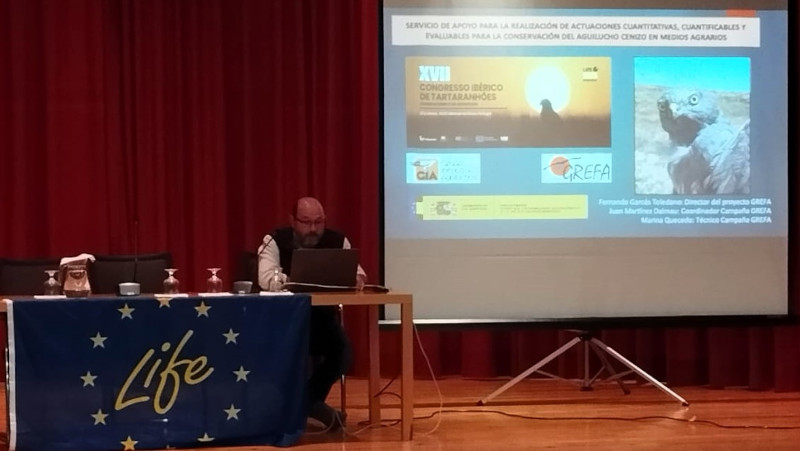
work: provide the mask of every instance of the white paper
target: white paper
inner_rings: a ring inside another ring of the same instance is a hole
[[[182,293],[172,294],[160,293],[158,294],[154,294],[154,297],[159,298],[184,298],[188,297],[188,293]]]

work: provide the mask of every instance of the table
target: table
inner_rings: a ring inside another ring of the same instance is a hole
[[[395,292],[381,293],[359,292],[345,292],[343,293],[313,293],[311,297],[312,305],[322,306],[355,305],[363,305],[368,307],[369,374],[368,378],[369,400],[369,417],[372,424],[379,424],[381,417],[381,406],[378,394],[380,390],[380,349],[378,319],[379,321],[379,306],[384,305],[396,304],[400,306],[401,316],[401,439],[407,441],[412,439],[413,404],[414,397],[413,376],[413,297],[410,293]],[[0,301],[0,313],[6,313],[6,305]]]
[[[379,424],[381,415],[380,408],[380,399],[377,395],[380,389],[380,351],[378,322],[380,305],[399,304],[401,312],[401,439],[407,441],[412,439],[413,404],[413,297],[410,293],[393,292],[383,293],[358,292],[360,293],[312,293],[312,305],[322,306],[327,305],[368,305],[369,374],[368,384],[369,390],[369,412],[371,424]]]

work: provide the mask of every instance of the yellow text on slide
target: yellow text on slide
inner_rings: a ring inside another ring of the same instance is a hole
[[[450,196],[422,196],[416,203],[416,213],[418,218],[422,220],[468,220],[517,219],[584,219],[588,217],[588,197],[584,195],[501,195],[463,196],[454,195]]]

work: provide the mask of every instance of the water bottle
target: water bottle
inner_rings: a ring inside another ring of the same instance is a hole
[[[269,280],[268,285],[268,290],[271,292],[278,292],[282,291],[287,280],[287,276],[282,272],[282,268],[276,267],[273,271],[273,273]]]

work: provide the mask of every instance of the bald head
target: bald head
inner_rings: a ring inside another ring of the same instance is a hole
[[[290,216],[290,220],[294,233],[295,244],[299,247],[314,247],[319,241],[325,228],[325,215],[323,206],[316,198],[310,197],[303,197],[298,200]]]
[[[307,214],[316,215],[320,214],[324,217],[324,209],[320,201],[313,197],[303,197],[299,198],[293,208],[292,215],[296,217],[300,216],[302,214]]]

